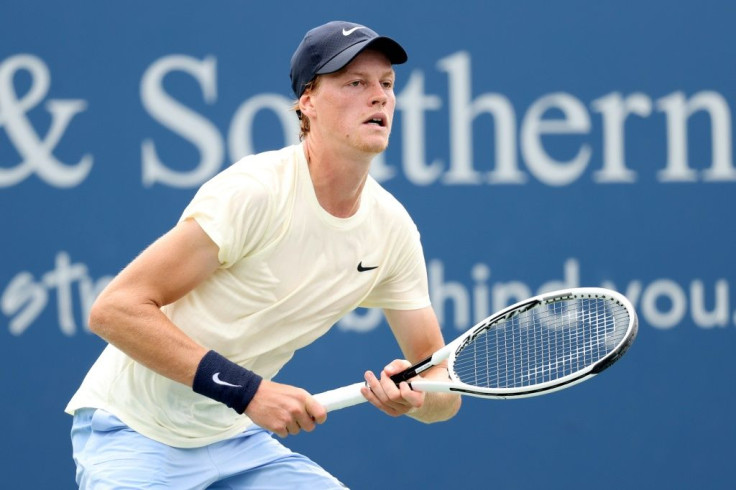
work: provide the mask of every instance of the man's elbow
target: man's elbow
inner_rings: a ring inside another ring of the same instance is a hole
[[[90,310],[88,318],[88,325],[91,332],[105,339],[107,339],[110,333],[111,326],[115,325],[114,319],[114,310],[112,302],[103,294],[95,300]]]

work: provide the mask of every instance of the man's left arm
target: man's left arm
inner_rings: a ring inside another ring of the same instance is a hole
[[[444,393],[424,393],[411,390],[407,382],[403,382],[397,387],[389,377],[430,356],[444,345],[439,323],[432,307],[411,310],[385,310],[383,311],[406,360],[396,360],[387,365],[378,376],[369,371],[365,373],[366,386],[362,391],[364,396],[375,406],[390,415],[397,416],[405,414],[426,423],[444,421],[454,416],[460,408],[460,395]],[[444,380],[448,378],[446,366],[440,365],[429,369],[421,374],[421,378]]]

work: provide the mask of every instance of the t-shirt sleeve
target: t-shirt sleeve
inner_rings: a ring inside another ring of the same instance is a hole
[[[261,248],[268,235],[268,228],[272,211],[272,200],[266,187],[256,179],[226,171],[214,177],[202,186],[182,214],[180,221],[194,219],[219,248],[218,258],[223,268],[228,268],[241,259],[253,253]]]

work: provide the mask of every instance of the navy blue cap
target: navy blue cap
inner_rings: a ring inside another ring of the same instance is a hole
[[[340,70],[356,57],[359,53],[368,48],[377,50],[385,54],[392,64],[400,64],[406,62],[408,57],[404,49],[393,39],[379,35],[368,27],[346,21],[333,21],[308,31],[292,57],[290,76],[293,90],[297,97],[301,96],[307,84],[314,79],[317,75],[333,73]]]

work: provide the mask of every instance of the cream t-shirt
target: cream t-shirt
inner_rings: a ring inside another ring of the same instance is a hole
[[[209,278],[178,301],[161,309],[174,323],[196,341],[269,380],[290,360],[295,351],[322,336],[343,316],[359,306],[395,309],[416,309],[430,305],[425,264],[417,228],[402,205],[369,176],[356,214],[348,218],[336,218],[323,210],[316,199],[302,145],[245,157],[204,184],[184,211],[181,219],[194,219],[219,247],[220,268]],[[110,344],[102,353],[67,406],[67,413],[86,406],[105,409],[145,436],[175,447],[198,447],[236,435],[253,423],[247,417],[139,364]]]

